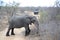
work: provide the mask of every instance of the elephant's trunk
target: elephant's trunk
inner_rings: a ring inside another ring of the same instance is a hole
[[[35,25],[37,30],[37,34],[39,34],[39,23],[37,19],[34,23],[34,25]]]

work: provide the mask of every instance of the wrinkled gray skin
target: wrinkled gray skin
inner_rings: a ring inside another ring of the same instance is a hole
[[[39,25],[37,20],[35,16],[23,15],[21,16],[12,16],[9,21],[9,26],[7,31],[6,36],[9,36],[10,29],[11,31],[11,35],[15,35],[14,32],[14,28],[19,28],[24,27],[26,31],[25,32],[25,36],[29,35],[30,34],[30,30],[29,25],[31,25],[33,23],[37,24],[38,25]]]

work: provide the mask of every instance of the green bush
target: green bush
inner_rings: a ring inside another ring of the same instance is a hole
[[[60,15],[56,15],[56,19],[59,20],[60,20]]]
[[[48,17],[48,13],[45,11],[41,11],[39,12],[40,18],[40,22],[43,23],[47,21]]]

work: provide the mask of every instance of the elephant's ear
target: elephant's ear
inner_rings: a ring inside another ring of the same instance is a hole
[[[34,15],[31,19],[32,24],[33,23],[37,21],[37,19]]]
[[[31,24],[31,22],[30,18],[26,17],[26,21],[25,21],[27,24]]]

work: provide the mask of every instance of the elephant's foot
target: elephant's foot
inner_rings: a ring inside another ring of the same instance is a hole
[[[25,36],[28,36],[30,34],[30,30],[25,32]]]
[[[11,36],[8,34],[6,34],[6,36]]]
[[[16,35],[13,33],[11,33],[11,35]]]

